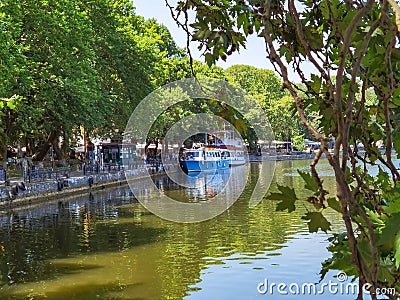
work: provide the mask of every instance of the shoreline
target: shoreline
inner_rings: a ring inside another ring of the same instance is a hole
[[[274,160],[278,161],[289,160],[307,160],[314,159],[316,155],[316,153],[301,153],[299,154],[282,154],[271,156],[264,157],[264,159],[262,155],[258,156],[253,154],[249,156],[249,161],[252,162],[259,162],[265,160]]]
[[[104,173],[87,175],[83,175],[55,180],[50,180],[26,184],[26,190],[16,195],[12,195],[12,188],[23,181],[18,178],[14,178],[9,186],[0,186],[0,215],[5,213],[10,210],[24,206],[28,206],[42,204],[47,201],[51,202],[57,200],[62,201],[83,194],[121,186],[128,184],[123,170],[115,173]],[[132,170],[130,170],[132,176],[131,179],[135,181],[140,180],[148,176],[155,177],[166,174],[164,168],[169,170],[177,166],[169,164],[158,170],[152,167]],[[273,158],[277,161],[288,160],[306,160],[315,158],[315,153],[308,154],[303,153],[292,155],[278,155]],[[249,155],[249,162],[254,163],[269,159],[262,156]],[[62,190],[58,190],[58,184],[61,180],[63,184]]]
[[[68,189],[61,191],[54,191],[44,192],[41,194],[27,196],[23,196],[10,200],[6,200],[0,203],[0,215],[3,215],[10,211],[14,211],[19,209],[32,207],[33,208],[39,206],[45,203],[52,203],[58,201],[68,201],[72,198],[89,193],[96,193],[103,190],[107,189],[111,189],[126,185],[128,184],[126,179],[119,181],[107,182],[92,186],[91,188],[84,186]],[[136,178],[139,180],[140,178]]]
[[[7,196],[0,198],[0,215],[5,213],[6,211],[14,209],[18,207],[40,204],[47,201],[62,200],[87,193],[94,192],[110,188],[114,188],[120,186],[128,184],[123,170],[112,174],[96,174],[81,176],[66,178],[61,179],[64,185],[61,191],[57,188],[60,181],[54,180],[50,180],[38,183],[31,183],[26,185],[26,190],[16,195],[11,194],[12,188],[15,187],[18,180],[14,180],[12,186],[2,187],[2,193]],[[131,170],[131,174],[130,180],[140,180],[148,176],[155,177],[160,176],[165,174],[164,168],[156,171],[156,169],[147,169]],[[164,167],[170,170],[172,166],[169,165]]]

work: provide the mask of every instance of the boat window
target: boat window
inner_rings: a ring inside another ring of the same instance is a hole
[[[194,151],[192,152],[186,152],[185,155],[186,158],[197,157],[199,157],[199,152]]]

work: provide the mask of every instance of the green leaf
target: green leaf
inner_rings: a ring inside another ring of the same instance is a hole
[[[7,107],[11,109],[15,109],[15,104],[11,101],[7,101],[6,104],[7,102]]]
[[[239,133],[244,134],[246,134],[247,130],[247,126],[245,122],[243,120],[239,119],[237,120],[235,120],[234,123],[235,128],[237,129]]]
[[[205,30],[198,30],[194,35],[193,33],[192,40],[195,41],[199,41],[203,40],[206,35],[207,29]]]
[[[302,171],[298,169],[297,171],[303,179],[305,182],[305,188],[314,192],[318,192],[318,186],[311,174]]]
[[[323,35],[318,33],[314,28],[310,29],[311,28],[304,28],[303,31],[304,35],[308,42],[311,48],[311,49],[316,50],[321,49],[323,46]]]
[[[322,82],[322,78],[321,77],[314,74],[311,74],[311,80],[312,80],[309,84],[313,90],[314,91],[318,93],[320,91]]]
[[[326,2],[322,1],[320,5],[319,6],[320,9],[322,14],[325,19],[330,19],[330,13],[329,8]]]
[[[304,220],[309,220],[308,224],[309,230],[310,233],[315,232],[317,232],[319,228],[320,229],[325,232],[326,232],[331,229],[330,228],[331,223],[323,216],[321,212],[309,212],[304,216],[301,218]]]
[[[380,267],[378,270],[378,279],[379,281],[387,283],[388,286],[393,286],[393,285],[395,281],[395,277],[394,279],[393,274],[391,271],[392,263],[389,268],[391,268],[389,269],[386,267]]]
[[[398,234],[395,240],[394,245],[394,256],[395,260],[396,268],[399,268],[400,264],[400,234]]]
[[[267,199],[274,200],[282,200],[278,204],[276,208],[276,211],[283,211],[287,209],[289,213],[295,210],[295,201],[298,200],[294,190],[295,189],[287,187],[279,185],[278,184],[278,188],[280,192],[281,193],[271,193],[267,198]]]
[[[371,262],[372,258],[369,240],[365,239],[367,238],[362,238],[357,241],[357,247],[361,255],[367,262]]]
[[[376,212],[371,210],[367,208],[365,208],[366,213],[371,221],[372,221],[374,225],[379,226],[383,226],[385,224],[384,222]]]
[[[400,232],[400,213],[395,213],[397,214],[393,214],[391,218],[386,222],[386,226],[383,229],[379,240],[378,241],[378,245],[383,246],[381,245],[389,244],[387,243],[393,244],[396,238],[399,236]]]
[[[400,185],[398,182],[395,187],[384,193],[384,199],[387,200],[388,204],[388,207],[385,208],[385,211],[391,214],[395,214],[400,212],[400,201],[397,200],[400,199]]]
[[[237,24],[238,28],[240,28],[244,26],[246,26],[246,22],[248,22],[247,17],[248,16],[244,13],[240,13],[237,18]]]
[[[393,131],[393,146],[397,153],[400,153],[400,131]]]
[[[213,64],[215,60],[212,54],[210,53],[206,53],[205,56],[205,60],[208,66],[212,66],[212,64]]]
[[[383,170],[381,166],[379,166],[379,172],[377,178],[380,183],[385,185],[389,185],[390,183],[390,178],[388,173]]]
[[[339,201],[335,198],[332,197],[327,199],[328,206],[338,212],[341,213],[341,207]]]

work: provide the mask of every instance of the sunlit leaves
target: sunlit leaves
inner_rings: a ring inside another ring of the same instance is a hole
[[[302,133],[304,128],[293,114],[295,113],[294,102],[293,98],[289,97],[286,92],[282,90],[282,83],[278,76],[271,70],[259,69],[252,66],[240,65],[235,65],[226,69],[225,73],[228,80],[234,84],[239,86],[251,95],[260,105],[265,111],[267,117],[274,132],[275,138],[278,140],[287,140]]]
[[[11,1],[2,1],[0,12],[1,16],[0,51],[1,56],[0,73],[0,97],[8,99],[14,94],[23,97],[24,101],[0,101],[3,109],[11,110],[10,117],[14,122],[0,122],[0,126],[6,125],[11,144],[23,137],[33,145],[40,145],[49,134],[54,131],[67,137],[73,135],[79,126],[83,126],[87,134],[94,134],[108,137],[125,128],[126,121],[136,104],[154,89],[153,77],[163,78],[160,73],[156,74],[160,69],[155,64],[162,65],[161,60],[183,55],[182,50],[177,48],[168,30],[154,21],[145,22],[144,19],[133,15],[132,3],[124,0],[118,2],[106,0],[85,3],[77,1]]]

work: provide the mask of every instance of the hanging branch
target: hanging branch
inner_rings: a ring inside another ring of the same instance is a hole
[[[397,31],[399,34],[400,30],[400,7],[396,0],[387,0],[387,2],[391,5],[396,17],[395,20],[397,27]]]
[[[347,184],[346,179],[345,170],[341,169],[338,163],[339,145],[335,143],[335,152],[333,158],[327,149],[327,146],[323,136],[308,122],[304,112],[303,99],[299,97],[288,78],[287,68],[280,58],[275,49],[271,36],[269,25],[269,19],[271,12],[271,0],[266,0],[264,4],[265,14],[263,15],[264,31],[264,38],[270,53],[270,57],[271,61],[279,66],[282,72],[284,84],[288,89],[295,100],[297,109],[302,122],[321,143],[322,150],[326,155],[328,160],[333,167],[337,180],[337,190],[338,196],[341,201],[342,216],[345,224],[353,260],[356,268],[360,277],[360,283],[367,283],[366,270],[366,264],[359,253],[357,246],[357,242],[352,223],[352,219],[349,210],[348,204],[352,199],[352,195]],[[341,101],[341,92],[339,97],[336,98],[336,106],[334,111],[339,122],[338,129],[339,138],[344,127],[343,117],[340,117],[342,112]],[[352,31],[348,29],[347,34],[347,47],[344,46],[345,51],[342,51],[342,74],[344,69],[344,63]],[[351,22],[354,29],[361,15]],[[362,14],[368,13],[365,10]],[[343,140],[342,143],[346,144]]]
[[[169,9],[172,17],[176,24],[185,31],[186,35],[186,47],[189,57],[190,67],[193,77],[197,77],[196,76],[193,66],[193,58],[190,47],[190,43],[192,35],[189,29],[189,24],[188,26],[189,19],[187,9],[187,7],[189,0],[187,0],[183,6],[184,9],[179,11],[176,15],[175,10],[173,6],[169,4],[168,0],[165,0],[165,4]],[[184,21],[183,24],[180,20],[180,14],[183,10],[184,16]]]
[[[342,113],[343,109],[342,100],[343,79],[345,74],[345,66],[347,53],[350,51],[350,47],[351,39],[353,33],[360,20],[369,13],[372,9],[374,2],[373,0],[369,0],[364,7],[358,11],[350,23],[347,27],[344,34],[343,40],[343,44],[340,51],[339,56],[339,62],[336,80],[335,103],[335,109],[337,118],[338,130],[338,143],[335,143],[335,155],[339,155],[340,147],[342,144],[342,161],[341,165],[342,171],[345,171],[347,162],[348,152],[348,126],[346,126],[343,114]]]
[[[328,193],[323,187],[323,182],[319,176],[317,171],[316,170],[316,166],[318,163],[321,157],[324,152],[324,149],[321,147],[318,152],[313,161],[310,165],[311,173],[318,186],[319,194],[318,198],[319,202],[319,204],[323,207],[325,206],[324,201],[325,203],[325,195],[329,194]]]
[[[300,21],[299,15],[294,2],[293,0],[289,0],[288,4],[289,6],[289,10],[294,21],[298,39],[306,53],[306,55],[309,60],[317,69],[319,71],[326,82],[330,92],[330,95],[333,95],[333,92],[334,88],[331,80],[329,75],[325,70],[316,60],[312,54],[310,50],[310,48],[309,44],[305,39],[304,34],[302,29],[302,25]]]
[[[393,180],[396,182],[400,180],[400,175],[398,171],[394,165],[392,159],[392,133],[390,121],[391,117],[391,114],[389,106],[389,101],[393,94],[396,85],[396,81],[393,74],[392,64],[391,59],[392,51],[396,44],[396,31],[394,27],[391,22],[386,10],[382,14],[382,18],[384,18],[386,22],[389,26],[390,32],[391,30],[392,37],[386,50],[385,57],[385,64],[387,68],[388,72],[388,80],[387,80],[389,87],[384,97],[384,106],[385,124],[386,138],[387,136],[386,147],[386,160],[389,167],[392,173]]]

